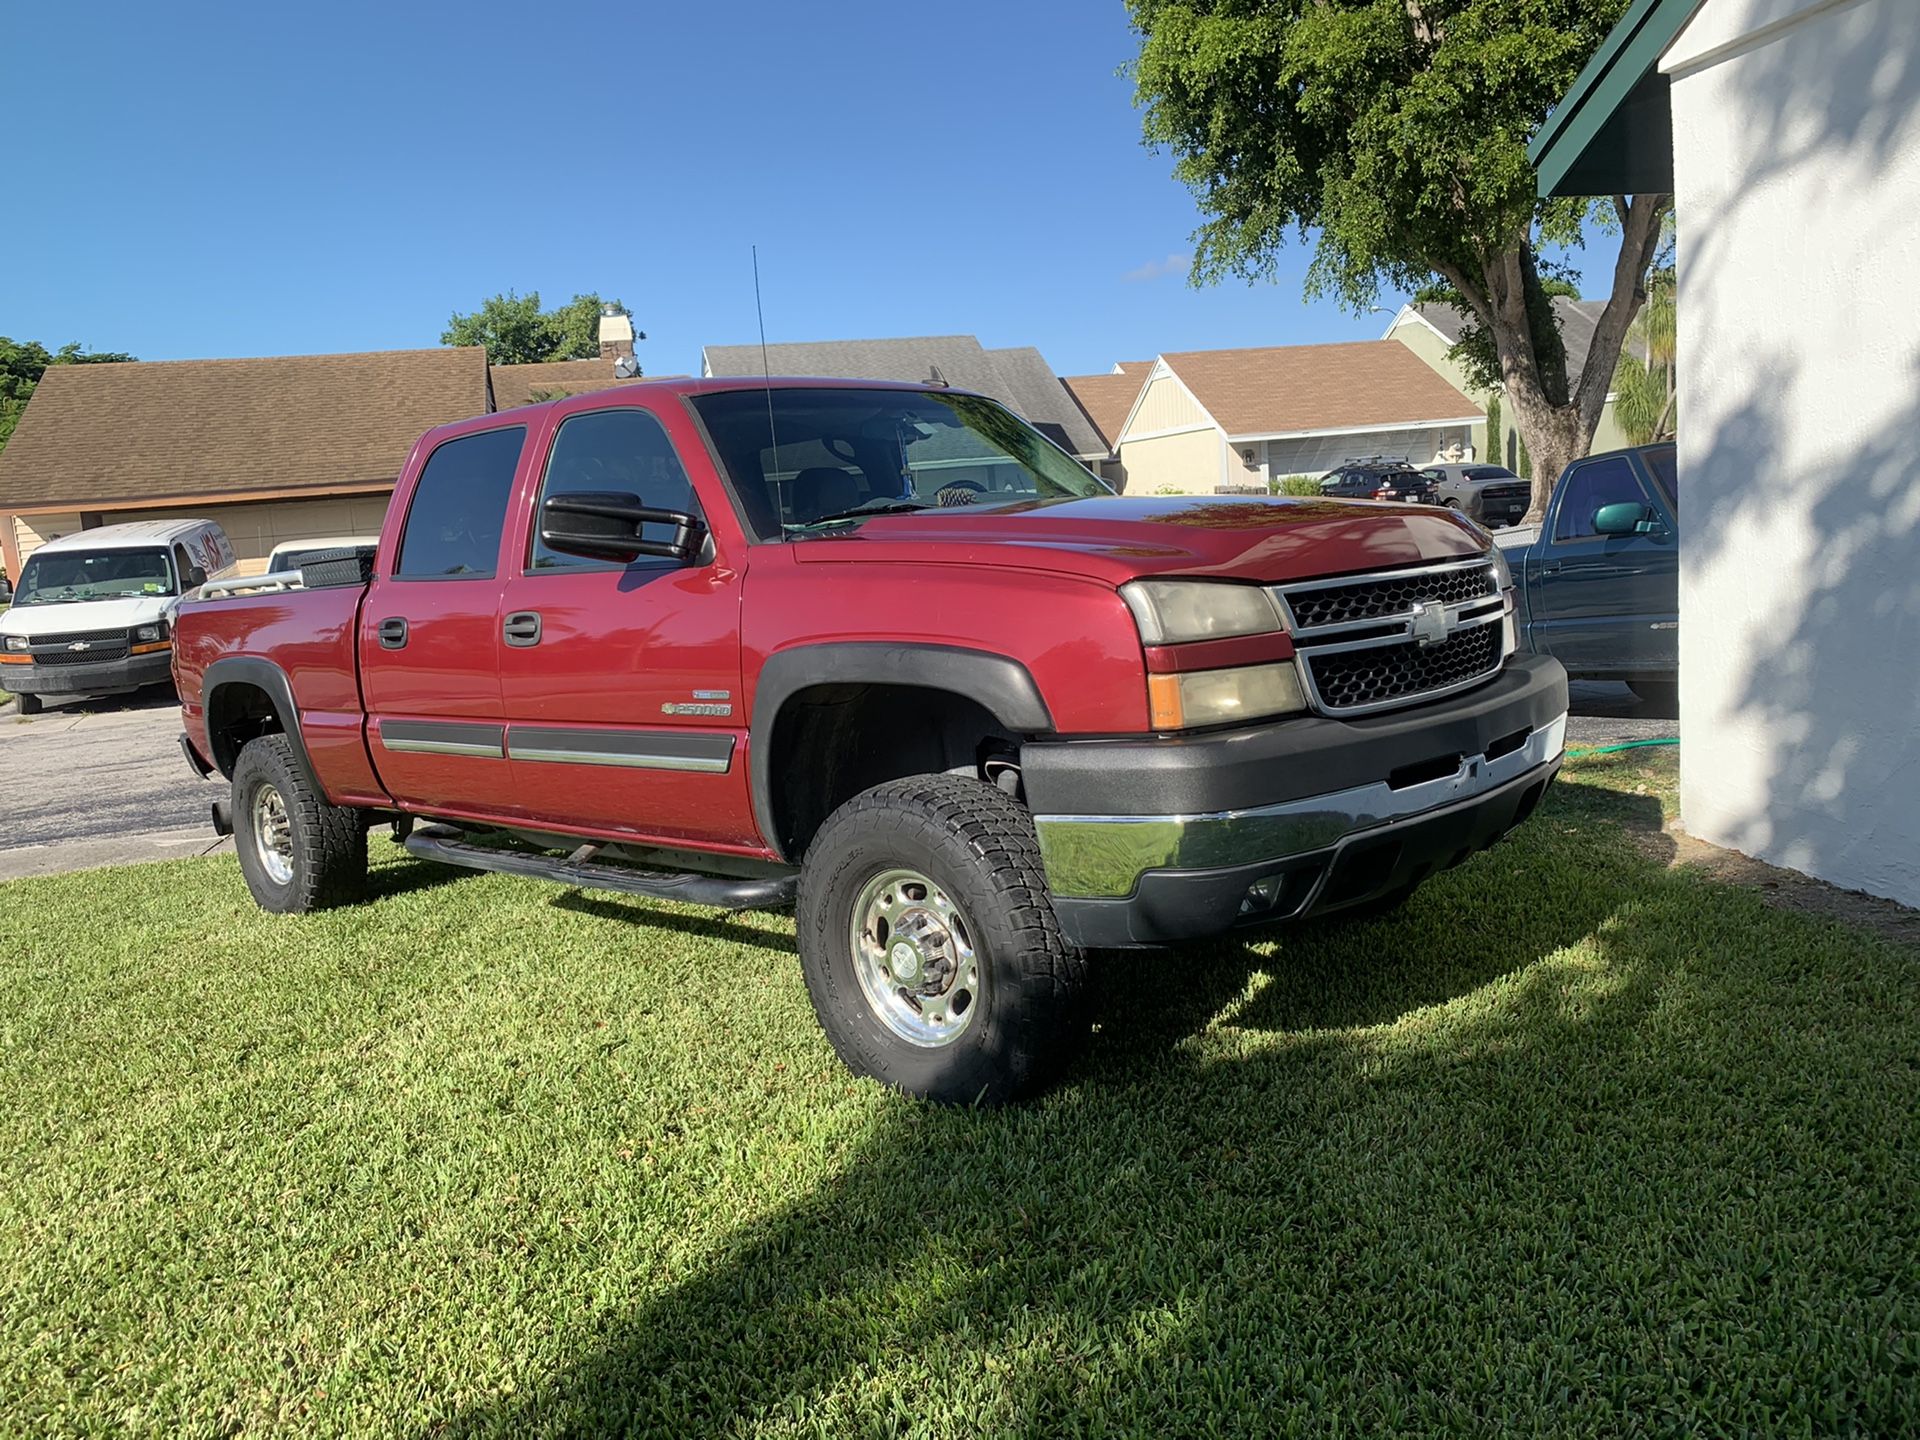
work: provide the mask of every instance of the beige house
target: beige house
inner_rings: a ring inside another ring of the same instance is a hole
[[[1519,434],[1512,415],[1502,411],[1499,435],[1488,437],[1486,411],[1492,395],[1469,387],[1458,364],[1448,354],[1460,336],[1465,318],[1452,306],[1429,303],[1403,304],[1390,323],[1384,336],[1407,346],[1481,412],[1472,440],[1477,458],[1495,463],[1521,474]],[[1560,323],[1570,376],[1577,376],[1583,366],[1598,317],[1605,303],[1557,297],[1552,302]],[[1624,447],[1630,443],[1615,418],[1613,393],[1609,393],[1589,451],[1595,453]]]
[[[1111,436],[1127,493],[1265,493],[1292,475],[1318,476],[1348,459],[1385,454],[1423,465],[1447,453],[1464,457],[1476,421],[1483,420],[1455,389],[1401,344],[1386,340],[1162,354],[1146,369],[1126,410]],[[1111,377],[1072,377],[1067,383],[1090,412],[1113,413],[1111,396],[1136,382],[1123,366]],[[1082,392],[1085,380],[1126,381]]]

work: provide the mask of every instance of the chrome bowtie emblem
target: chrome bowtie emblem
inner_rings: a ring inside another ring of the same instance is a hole
[[[82,641],[77,641],[70,643],[67,647],[69,651],[78,652],[86,651],[91,648],[90,642]]]
[[[1413,639],[1423,648],[1441,644],[1449,638],[1453,629],[1453,622],[1444,605],[1434,602],[1415,602],[1411,608],[1409,631]]]

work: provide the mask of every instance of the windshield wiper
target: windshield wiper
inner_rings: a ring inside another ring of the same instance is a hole
[[[804,530],[832,522],[865,518],[874,515],[917,511],[939,507],[933,502],[903,497],[880,497],[851,508],[817,517],[811,521],[787,524],[783,528],[790,530]]]

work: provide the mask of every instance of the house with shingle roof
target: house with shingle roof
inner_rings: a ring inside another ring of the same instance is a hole
[[[1102,475],[1117,483],[1119,476],[1117,456],[1120,429],[1153,367],[1152,361],[1121,362],[1104,374],[1060,377],[1062,382],[1114,458],[1102,465]]]
[[[933,381],[984,394],[1002,402],[1067,451],[1091,466],[1109,458],[1109,447],[1038,350],[1032,347],[985,349],[973,335],[940,336],[770,344],[710,346],[704,348],[702,375],[871,379],[923,383]]]
[[[50,366],[0,457],[0,554],[11,577],[40,543],[78,530],[131,521],[205,517],[217,521],[233,541],[243,570],[263,569],[267,555],[281,541],[378,532],[404,458],[419,435],[437,425],[487,412],[631,382],[615,373],[615,360],[633,353],[630,338],[605,346],[601,359],[491,366],[482,348],[465,347],[344,354]]]
[[[1402,344],[1378,341],[1164,353],[1153,362],[1113,437],[1128,493],[1194,493],[1264,491],[1291,474],[1319,475],[1350,458],[1389,454],[1424,465],[1443,453],[1464,452],[1479,414],[1456,389]]]
[[[1484,413],[1472,439],[1477,457],[1520,472],[1518,431],[1511,413],[1501,415],[1500,435],[1488,436],[1484,412],[1492,396],[1469,385],[1460,367],[1449,355],[1467,323],[1467,316],[1451,305],[1429,302],[1407,303],[1396,312],[1384,335],[1407,346]],[[1551,301],[1565,347],[1568,375],[1581,374],[1597,320],[1606,303],[1557,296]],[[1609,393],[1589,451],[1598,453],[1630,444],[1614,413],[1614,396]]]

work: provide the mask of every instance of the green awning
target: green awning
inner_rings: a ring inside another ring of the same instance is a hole
[[[1672,128],[1669,78],[1658,70],[1656,63],[1691,18],[1703,0],[1635,0],[1530,144],[1530,156],[1538,171],[1538,189],[1542,197],[1670,192],[1673,187]]]

